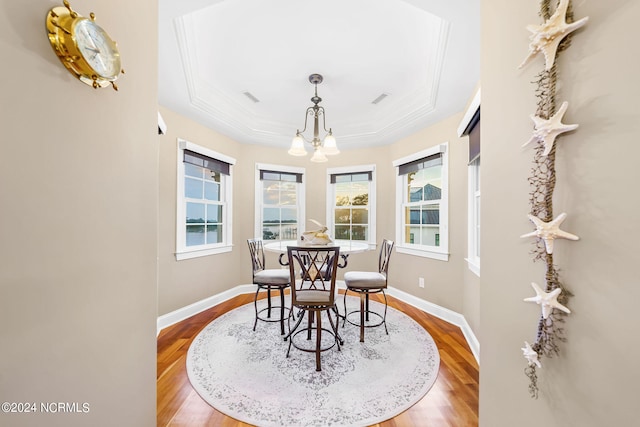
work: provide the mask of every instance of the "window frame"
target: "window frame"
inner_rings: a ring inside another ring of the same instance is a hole
[[[481,243],[480,239],[481,227],[480,212],[481,200],[480,188],[481,174],[481,159],[480,125],[481,89],[479,86],[466,111],[464,116],[458,127],[458,137],[468,136],[469,151],[468,176],[467,216],[468,220],[467,237],[467,257],[465,258],[469,270],[480,278],[480,261]],[[476,138],[472,137],[474,132],[476,133]],[[473,163],[477,161],[477,165]]]
[[[396,251],[402,253],[444,261],[448,261],[449,257],[449,183],[449,177],[448,142],[440,144],[393,161],[392,163],[396,170]],[[428,157],[439,153],[442,157],[441,182],[442,182],[441,195],[439,205],[439,223],[440,231],[439,246],[412,244],[404,241],[405,219],[404,210],[410,202],[405,199],[408,174],[400,175],[399,171],[401,166],[423,158]]]
[[[233,170],[236,160],[231,157],[183,139],[178,138],[177,151],[177,171],[176,236],[176,250],[175,255],[177,261],[228,252],[232,251],[233,207]],[[221,197],[222,215],[223,239],[220,243],[191,246],[186,246],[186,216],[185,177],[184,154],[185,149],[229,164],[229,175],[221,174]]]
[[[469,268],[475,275],[480,276],[480,209],[481,199],[480,180],[481,164],[480,155],[479,155],[469,163],[468,168],[468,252],[466,260]]]
[[[327,169],[326,225],[332,238],[335,238],[334,234],[335,222],[335,209],[336,185],[331,183],[331,175],[344,174],[371,173],[371,181],[369,181],[368,218],[368,239],[363,241],[359,240],[335,240],[340,241],[348,241],[363,242],[368,244],[370,249],[375,249],[376,245],[376,178],[376,164],[368,164],[366,165],[359,165],[331,168]]]
[[[306,225],[305,221],[306,215],[305,211],[306,201],[305,195],[306,191],[306,169],[302,167],[298,167],[261,163],[255,163],[254,206],[255,212],[254,233],[254,237],[262,239],[263,235],[263,207],[264,203],[263,196],[263,183],[260,177],[260,171],[267,171],[297,174],[302,175],[302,182],[298,184],[296,193],[297,199],[297,208],[298,238],[305,229]],[[270,240],[267,242],[277,242],[283,240]]]

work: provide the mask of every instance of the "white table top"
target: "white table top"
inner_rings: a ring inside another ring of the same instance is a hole
[[[327,246],[340,246],[340,254],[347,254],[363,252],[369,250],[369,246],[366,242],[348,241],[342,241],[338,240]],[[294,240],[289,240],[287,241],[277,241],[269,243],[263,240],[263,246],[264,250],[268,251],[284,253],[287,251],[287,246],[299,246],[298,241]]]

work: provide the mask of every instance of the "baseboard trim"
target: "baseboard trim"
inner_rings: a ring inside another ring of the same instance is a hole
[[[389,286],[387,293],[392,296],[404,302],[430,314],[456,326],[460,328],[477,362],[480,363],[479,356],[479,342],[465,318],[462,314],[456,312],[417,297],[395,288]]]
[[[477,362],[479,363],[479,342],[463,315],[453,311],[417,297],[395,288],[389,287],[387,291],[388,294],[404,302],[439,318],[460,328]],[[249,284],[237,286],[233,288],[158,317],[157,320],[157,335],[163,329],[230,299],[238,295],[255,292],[255,285]],[[344,281],[338,281],[337,286],[340,289],[344,289]]]
[[[228,290],[196,302],[184,307],[160,316],[157,319],[157,335],[159,335],[160,331],[165,328],[186,319],[234,297],[238,295],[249,293],[254,293],[256,289],[255,285],[251,284],[247,284],[245,285],[240,285]]]

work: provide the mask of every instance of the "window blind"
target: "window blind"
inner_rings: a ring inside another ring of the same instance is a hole
[[[439,165],[442,165],[442,153],[437,153],[432,155],[403,164],[398,166],[398,175],[405,175],[411,173],[416,172],[420,170]]]
[[[353,182],[372,181],[372,174],[371,170],[366,172],[348,173],[339,173],[330,175],[330,182],[333,184],[343,182]]]
[[[226,162],[206,156],[196,152],[185,149],[184,152],[184,162],[205,168],[210,170],[216,172],[226,175],[230,175],[230,164]]]
[[[480,146],[480,109],[478,109],[474,115],[465,133],[469,135],[469,163],[473,162],[480,154],[481,147]]]
[[[260,170],[260,180],[282,181],[291,182],[302,183],[302,174],[300,173],[285,172],[266,170]]]

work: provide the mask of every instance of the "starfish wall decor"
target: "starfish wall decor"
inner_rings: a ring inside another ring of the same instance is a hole
[[[586,24],[589,18],[585,17],[577,21],[570,23],[566,23],[566,16],[569,0],[561,0],[553,15],[542,25],[528,25],[527,28],[532,34],[530,37],[529,51],[528,55],[518,68],[521,68],[528,64],[539,52],[543,52],[545,59],[545,69],[548,71],[553,67],[558,47],[561,41],[569,34]]]
[[[540,25],[527,25],[527,30],[531,33],[528,54],[518,68],[528,65],[541,51],[545,60],[544,68],[536,77],[535,95],[538,99],[536,114],[531,116],[534,123],[534,132],[524,146],[536,141],[534,164],[529,181],[532,190],[529,197],[531,208],[529,219],[535,224],[536,230],[520,237],[536,237],[544,242],[544,250],[537,244],[534,253],[534,261],[544,260],[546,267],[546,286],[540,287],[535,283],[531,283],[537,295],[524,300],[539,304],[542,312],[537,323],[537,334],[534,344],[525,341],[525,346],[521,349],[527,362],[525,373],[529,378],[529,391],[532,397],[538,398],[538,378],[535,370],[542,367],[539,358],[558,352],[557,341],[564,341],[563,328],[557,326],[556,322],[563,322],[565,314],[571,313],[569,309],[557,301],[560,295],[566,297],[561,301],[565,303],[571,293],[565,289],[559,278],[559,273],[554,261],[553,251],[555,238],[578,240],[579,237],[559,229],[568,214],[562,213],[553,220],[553,194],[556,182],[555,164],[556,152],[556,140],[559,135],[577,129],[578,124],[565,124],[561,122],[568,108],[568,102],[563,102],[559,109],[555,112],[558,70],[555,66],[557,55],[568,47],[572,33],[586,24],[588,16],[573,22],[573,12],[571,8],[571,0],[540,0],[540,15],[545,22]]]
[[[522,352],[523,350],[523,355],[528,362],[529,366],[537,366],[538,368],[542,368],[542,366],[539,360],[538,359],[538,353],[532,349],[531,345],[526,341],[525,342],[525,347],[521,348]]]
[[[547,156],[553,147],[556,137],[560,134],[574,130],[578,128],[579,124],[563,124],[561,121],[568,108],[568,102],[565,101],[557,112],[548,119],[533,115],[531,115],[531,118],[534,122],[534,131],[532,136],[527,142],[523,144],[523,147],[534,141],[541,141],[544,145],[543,155]]]
[[[525,301],[538,303],[541,307],[543,319],[548,319],[554,308],[563,311],[568,314],[572,313],[569,309],[557,301],[557,299],[562,291],[560,288],[555,288],[550,292],[546,292],[536,283],[532,282],[532,286],[536,292],[536,296],[523,299]]]
[[[544,242],[547,254],[553,254],[554,240],[560,238],[571,240],[579,240],[579,237],[573,234],[564,231],[559,228],[562,222],[566,219],[567,215],[566,213],[562,213],[550,222],[545,222],[539,218],[530,214],[527,217],[536,225],[536,230],[530,233],[523,234],[520,238],[533,237],[541,238]]]

